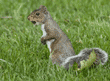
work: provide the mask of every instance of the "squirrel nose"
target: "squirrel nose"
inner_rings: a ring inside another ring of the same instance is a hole
[[[27,19],[30,20],[29,16]]]

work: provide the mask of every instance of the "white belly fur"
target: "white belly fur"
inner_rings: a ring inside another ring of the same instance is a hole
[[[44,28],[45,24],[42,24],[41,27],[41,29],[43,33],[42,37],[45,37],[47,34]]]
[[[46,43],[50,52],[51,52],[51,44],[56,40],[54,39],[53,39],[49,41],[46,41]],[[47,34],[44,28],[45,24],[42,24],[41,27],[41,29],[43,33],[42,37],[45,37]]]
[[[48,46],[50,53],[51,51],[51,44],[56,40],[54,39],[53,39],[49,41],[46,41],[47,46]]]

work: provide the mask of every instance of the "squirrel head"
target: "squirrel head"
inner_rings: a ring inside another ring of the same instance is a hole
[[[47,8],[45,6],[41,5],[39,8],[39,9],[34,10],[28,17],[28,20],[32,22],[34,25],[38,25],[42,23],[45,23],[46,19],[46,18],[48,14]]]

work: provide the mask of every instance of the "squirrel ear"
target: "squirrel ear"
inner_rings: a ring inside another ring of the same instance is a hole
[[[41,5],[40,4],[39,10],[40,8],[42,12],[46,14],[47,12],[47,8],[45,6]]]
[[[39,9],[41,9],[41,8],[46,6],[40,5]]]

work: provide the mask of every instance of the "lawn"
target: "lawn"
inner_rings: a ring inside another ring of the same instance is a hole
[[[78,54],[81,50],[85,48],[89,48],[98,47],[106,51],[110,58],[110,0],[58,0],[26,0],[28,1],[20,0],[0,0],[0,81],[109,81],[110,79],[110,61],[107,62],[104,66],[100,65],[95,68],[87,69],[80,71],[73,71],[72,67],[67,72],[64,68],[60,67],[58,69],[56,65],[52,65],[51,61],[49,58],[49,50],[46,45],[42,45],[40,40],[42,35],[41,26],[34,26],[27,18],[30,13],[41,5],[45,5],[50,13],[53,19],[57,22],[60,27],[68,37],[70,40],[74,49],[76,54]]]

